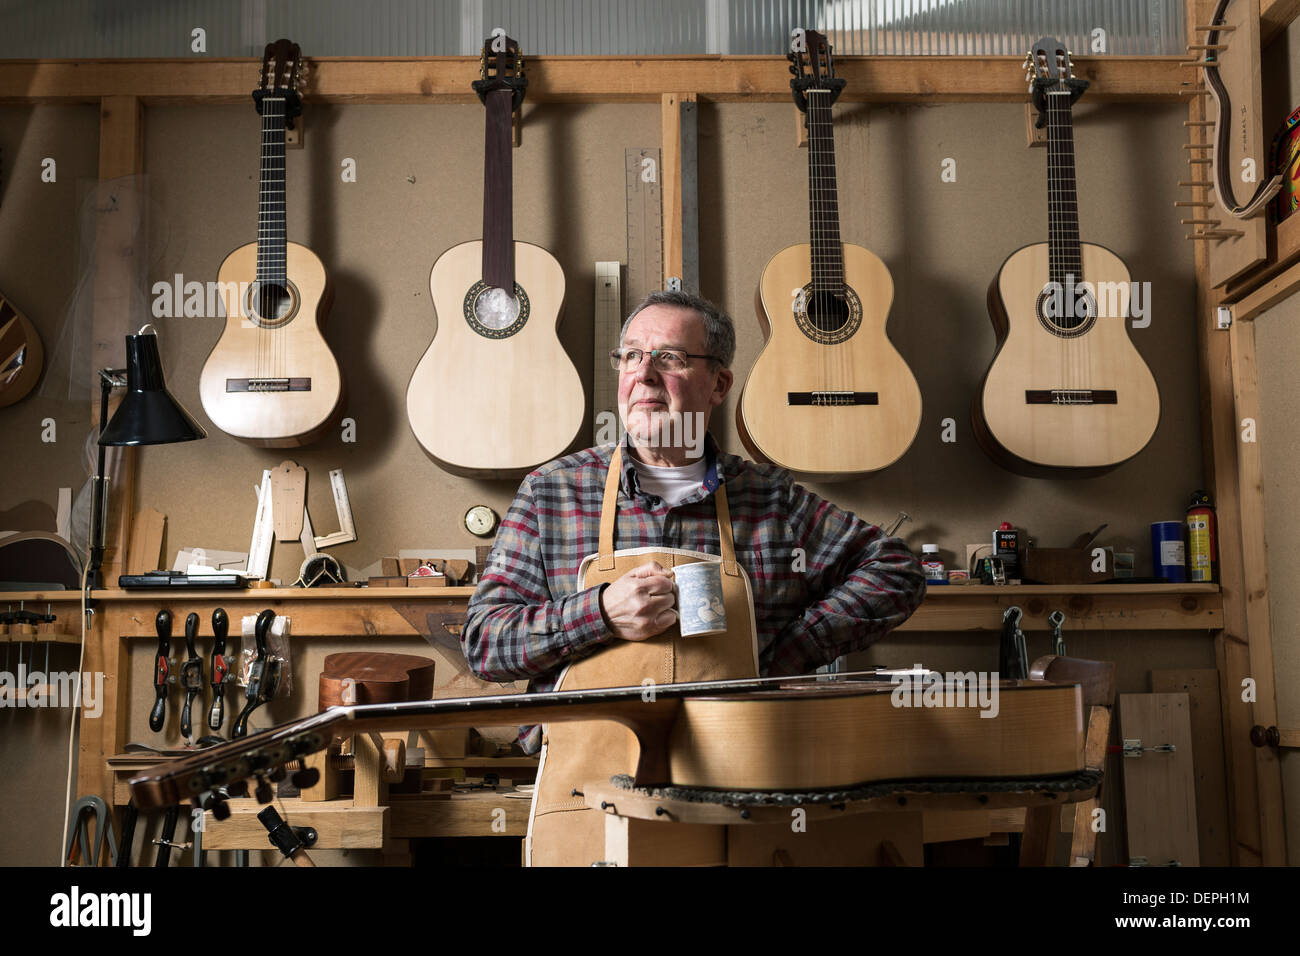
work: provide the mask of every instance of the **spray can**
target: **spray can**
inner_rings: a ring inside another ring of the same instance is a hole
[[[1193,493],[1186,517],[1187,535],[1187,577],[1190,582],[1208,583],[1218,580],[1217,539],[1216,516],[1211,497],[1207,492],[1199,490]]]

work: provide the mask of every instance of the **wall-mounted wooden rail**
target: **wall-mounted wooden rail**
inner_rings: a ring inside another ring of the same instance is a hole
[[[692,91],[703,101],[786,101],[790,99],[788,61],[778,56],[689,56],[615,57],[557,56],[528,58],[529,102],[658,102],[665,93]],[[111,96],[135,96],[148,105],[183,103],[245,103],[256,85],[259,60],[253,58],[83,60],[0,60],[0,103],[94,103]],[[1023,102],[1027,95],[1019,57],[837,56],[836,72],[848,80],[845,101],[921,103],[964,102]],[[311,58],[306,94],[308,102],[393,104],[478,102],[468,84],[480,74],[478,57],[384,58]],[[1090,81],[1089,101],[1177,102],[1182,78],[1174,67],[1179,57],[1085,56],[1073,59],[1077,74]]]

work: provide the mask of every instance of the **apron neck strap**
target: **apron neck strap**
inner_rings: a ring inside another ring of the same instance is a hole
[[[622,445],[614,449],[607,474],[600,520],[599,539],[598,570],[609,571],[615,569],[614,548],[614,532],[622,469]],[[718,521],[723,571],[729,576],[736,577],[739,573],[734,552],[734,543],[728,501],[724,482],[720,482],[714,496],[715,506]]]

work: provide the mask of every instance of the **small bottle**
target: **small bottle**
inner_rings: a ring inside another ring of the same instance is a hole
[[[921,564],[926,576],[927,586],[931,586],[940,584],[947,585],[948,581],[947,575],[943,561],[939,556],[939,547],[935,544],[923,544]]]

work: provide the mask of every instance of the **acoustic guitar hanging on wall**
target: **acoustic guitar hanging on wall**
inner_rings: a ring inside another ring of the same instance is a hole
[[[516,477],[562,454],[576,438],[584,416],[584,395],[578,372],[559,342],[557,328],[563,309],[565,281],[560,265],[550,253],[539,246],[513,239],[512,116],[522,103],[526,86],[518,43],[498,31],[484,43],[480,81],[471,84],[486,108],[483,240],[457,244],[437,258],[430,275],[430,290],[438,320],[435,338],[415,368],[407,390],[407,414],[416,440],[440,466],[457,475],[488,478]],[[473,402],[455,404],[454,413],[446,399],[456,395],[473,395]]]
[[[238,439],[264,447],[299,447],[317,439],[336,421],[343,408],[342,380],[338,364],[319,329],[333,296],[323,264],[309,248],[286,239],[286,132],[302,109],[299,87],[301,54],[298,46],[283,38],[265,46],[259,87],[252,95],[262,119],[257,241],[237,248],[222,263],[218,276],[227,321],[221,336],[206,361],[199,380],[202,405],[216,427]]]
[[[882,469],[899,459],[910,446],[921,424],[921,393],[912,372],[885,332],[894,286],[886,265],[868,249],[841,241],[831,107],[846,83],[835,76],[830,46],[822,34],[804,30],[796,33],[796,49],[790,55],[794,99],[805,118],[808,135],[811,241],[782,249],[765,267],[757,291],[756,309],[766,342],[743,388],[736,415],[739,435],[754,458],[823,480],[845,479]]]
[[[971,409],[975,437],[992,459],[1011,471],[1033,477],[1088,477],[1107,471],[1141,451],[1154,435],[1161,412],[1156,380],[1128,336],[1130,274],[1122,259],[1104,247],[1080,241],[1077,203],[1071,106],[1088,84],[1073,77],[1068,51],[1056,39],[1040,38],[1026,63],[1034,102],[1047,121],[1049,241],[1023,247],[1007,257],[988,289],[988,306],[999,344]]]

